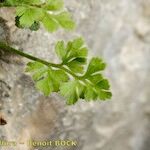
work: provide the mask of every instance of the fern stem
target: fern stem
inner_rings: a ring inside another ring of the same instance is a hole
[[[9,46],[6,44],[2,42],[0,42],[0,49],[4,50],[11,53],[16,54],[20,56],[24,57],[33,61],[36,61],[41,63],[49,67],[59,68],[59,69],[63,70],[72,76],[77,79],[82,79],[80,78],[82,77],[78,76],[63,66],[61,65],[63,64],[57,64],[51,63],[42,59],[35,57],[20,50],[18,50]]]
[[[6,3],[0,3],[0,7],[19,7],[17,6],[28,7],[26,6],[31,7],[33,7],[42,8],[45,4],[46,3],[42,3],[38,5],[39,4],[35,5],[37,4],[29,4],[31,5],[27,4],[22,4],[24,3],[20,4],[13,4],[13,5]]]
[[[9,46],[2,42],[0,42],[0,49],[2,49],[8,52],[16,54],[29,59],[35,61],[39,62],[48,66],[54,67],[58,67],[61,65],[57,64],[54,64],[41,59],[33,56],[29,54],[25,53],[20,50],[18,50]]]

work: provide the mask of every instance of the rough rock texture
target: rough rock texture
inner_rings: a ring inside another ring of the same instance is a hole
[[[88,0],[65,0],[66,6],[70,12],[72,12],[78,26],[76,31],[67,33],[61,30],[51,35],[42,29],[37,32],[31,32],[27,30],[20,30],[15,27],[13,21],[13,10],[1,9],[0,16],[8,20],[8,25],[10,32],[10,41],[14,46],[32,54],[51,61],[57,61],[53,49],[54,43],[59,39],[69,39],[79,35],[84,36],[90,50],[90,56],[98,55],[104,58],[108,65],[106,72],[106,76],[110,79],[112,87],[113,97],[111,101],[86,103],[82,101],[74,106],[66,106],[64,99],[60,98],[57,94],[53,94],[51,97],[45,98],[40,93],[35,90],[31,79],[23,72],[25,63],[27,60],[12,56],[9,62],[2,60],[0,62],[0,95],[1,111],[8,121],[8,125],[4,127],[0,127],[0,135],[2,139],[17,140],[27,140],[28,138],[39,139],[72,139],[78,141],[79,146],[67,149],[76,150],[150,150],[150,104],[149,100],[150,92],[150,40],[150,0]],[[0,23],[0,36],[6,37],[5,28]],[[23,145],[13,148],[19,150],[30,149]],[[66,148],[47,148],[47,150],[66,150]]]

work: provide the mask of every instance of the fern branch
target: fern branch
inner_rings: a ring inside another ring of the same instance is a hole
[[[57,55],[61,60],[61,64],[55,64],[28,54],[20,50],[14,48],[8,45],[3,42],[0,42],[0,49],[26,58],[33,61],[28,63],[27,66],[26,71],[31,73],[32,77],[35,82],[36,87],[41,91],[47,96],[53,92],[60,92],[63,96],[67,98],[67,104],[72,104],[76,103],[79,99],[92,100],[96,100],[100,99],[103,100],[110,99],[112,95],[110,91],[109,92],[110,86],[108,80],[104,78],[101,73],[105,68],[106,64],[104,63],[102,59],[96,57],[91,59],[86,70],[84,69],[87,61],[87,49],[84,44],[83,38],[78,38],[71,41],[66,44],[62,41],[58,41],[55,46],[55,50]]]
[[[60,28],[66,29],[67,30],[71,30],[75,28],[75,23],[72,18],[71,14],[64,8],[64,4],[63,0],[55,0],[43,2],[41,0],[35,1],[31,1],[21,0],[23,1],[15,0],[7,0],[3,2],[0,2],[0,8],[7,7],[12,8],[10,7],[15,8],[16,12],[15,22],[17,27],[20,28],[28,28],[33,31],[37,31],[40,27],[41,23],[44,26],[47,31],[52,32],[56,31]]]
[[[7,3],[0,3],[0,7],[19,7],[17,6],[22,7],[29,7],[42,8],[45,4],[46,3],[38,4],[29,4],[31,5],[27,4],[12,4],[14,5]]]

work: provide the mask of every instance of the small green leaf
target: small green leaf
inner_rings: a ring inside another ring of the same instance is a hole
[[[82,58],[86,58],[87,60],[88,49],[85,47],[84,47],[80,49],[79,50],[77,54],[78,57]]]
[[[89,64],[86,74],[89,74],[87,75],[92,74],[93,74],[103,70],[105,69],[106,65],[103,61],[102,59],[98,58],[92,58],[92,59]]]
[[[71,30],[75,28],[75,22],[73,21],[71,16],[70,13],[66,12],[63,12],[55,16],[56,19],[60,25],[61,26],[65,29],[70,30]]]
[[[56,92],[60,91],[59,90],[60,85],[64,82],[68,81],[69,79],[67,74],[62,70],[56,70],[52,71],[51,77],[53,84],[55,93]]]
[[[34,72],[39,70],[43,68],[44,65],[42,63],[36,62],[29,62],[27,65],[26,70],[24,71],[29,72]],[[46,66],[46,68],[47,68],[47,67]]]
[[[19,3],[19,0],[6,0],[5,3],[7,4],[14,5]],[[21,3],[22,3],[22,2],[21,1]]]
[[[43,67],[43,68],[40,69],[33,73],[32,77],[34,81],[38,81],[44,78],[47,74],[46,74],[48,69]]]
[[[20,25],[24,27],[31,27],[34,23],[36,21],[40,21],[41,19],[42,17],[43,19],[44,14],[43,10],[38,8],[29,8],[21,7],[17,7],[16,13],[18,17],[19,16],[20,17],[19,22],[20,20]]]
[[[57,30],[59,27],[59,25],[53,16],[47,13],[46,14],[43,20],[42,21],[42,22],[44,26],[49,32],[53,32]]]
[[[45,96],[49,96],[49,95],[53,90],[53,85],[51,84],[49,76],[47,76],[47,77],[43,79],[36,82],[36,88],[42,92],[43,92]]]
[[[26,68],[26,72],[31,72],[33,80],[36,82],[36,87],[45,94],[45,92],[47,96],[48,95],[52,92],[58,92],[59,90],[60,85],[64,82],[68,81],[68,79],[69,79],[67,74],[62,70],[58,69],[59,70],[54,70],[51,68],[46,66],[46,65],[36,62],[31,62],[29,63],[28,63]],[[44,86],[43,88],[44,84],[46,86],[47,90],[46,90]]]
[[[64,60],[64,58],[66,54],[66,50],[65,46],[64,41],[58,41],[55,47],[55,51],[58,57],[62,60]]]
[[[87,79],[95,85],[103,79],[103,76],[100,74],[94,74],[96,75],[91,75],[86,77]]]
[[[84,86],[80,83],[78,82],[80,81],[74,80],[72,81],[71,81],[64,83],[60,86],[60,91],[61,95],[62,95],[67,99],[67,103],[68,105],[72,105],[76,103],[78,100],[78,99],[82,97],[83,89],[84,91]]]
[[[22,0],[25,2],[23,3],[32,4],[36,4],[37,5],[42,4],[42,1],[40,0]]]
[[[112,93],[108,91],[101,90],[100,92],[99,90],[99,98],[102,100],[110,99],[112,97]]]
[[[60,90],[61,94],[66,98],[67,98],[67,104],[70,105],[75,104],[77,101],[79,97],[78,96],[77,91],[76,87],[77,89],[77,82],[75,81],[70,81],[61,85]]]
[[[98,96],[96,91],[95,90],[91,85],[87,84],[86,86],[85,95],[86,96],[84,96],[87,101],[88,99],[88,101],[97,99]]]
[[[47,1],[44,7],[43,8],[48,10],[55,11],[61,10],[64,6],[64,4],[63,0],[47,0]]]
[[[20,7],[22,6],[16,8],[16,15],[20,17],[26,12],[27,8],[25,7]]]
[[[80,49],[84,44],[84,40],[80,37],[78,38],[74,40],[73,40],[72,44],[72,48],[76,50],[76,49]]]
[[[60,88],[60,93],[67,99],[67,103],[68,105],[72,105],[76,103],[81,96],[84,88],[83,85],[76,80],[72,80],[74,81],[70,81],[62,84]]]
[[[64,42],[62,41],[57,42],[56,47],[55,45],[55,50],[57,55],[61,60],[64,65],[66,66],[72,71],[76,73],[80,73],[80,74],[84,72],[84,65],[86,64],[87,60],[87,49],[84,44],[84,40],[82,38],[78,38],[72,41],[69,41],[66,46]]]
[[[77,60],[78,58],[79,62],[80,62],[84,60],[84,62],[86,62],[87,52],[87,48],[86,48],[82,39],[83,38],[78,38],[72,41],[70,41],[67,43],[66,50],[66,54],[64,60],[65,62],[69,62],[70,60],[75,59]]]
[[[53,72],[55,79],[56,80],[60,82],[65,82],[69,80],[67,79],[69,79],[67,74],[62,70],[54,70]]]
[[[65,65],[69,68],[69,69],[76,73],[83,73],[84,72],[84,68],[82,62],[76,61],[78,60],[74,60]]]
[[[108,80],[106,79],[105,79],[101,80],[101,81],[97,83],[97,86],[101,88],[102,89],[109,90],[110,86]]]

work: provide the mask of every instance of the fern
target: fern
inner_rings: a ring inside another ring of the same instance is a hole
[[[5,0],[3,3],[4,6],[15,7],[16,9],[16,26],[20,28],[28,28],[32,30],[38,30],[40,26],[40,22],[49,32],[53,32],[57,30],[61,27],[68,30],[71,30],[75,28],[75,24],[70,14],[64,9],[64,5],[63,0],[44,0],[46,1],[40,0]]]
[[[18,50],[11,47],[0,41],[0,48],[11,53],[14,53],[32,60],[33,61],[28,63],[26,68],[26,72],[30,73],[35,83],[36,88],[41,91],[44,95],[49,96],[53,92],[58,92],[67,99],[67,104],[70,105],[75,104],[80,98],[86,101],[97,100],[103,100],[110,99],[112,95],[110,91],[110,86],[108,81],[102,74],[106,66],[102,59],[97,57],[93,58],[89,61],[87,60],[88,54],[88,49],[84,42],[83,38],[77,38],[73,40],[66,43],[63,41],[58,41],[55,46],[55,51],[60,61],[61,62],[57,64],[51,63]],[[39,29],[41,24],[50,32],[53,32],[57,30],[61,27],[65,29],[70,30],[74,28],[75,24],[69,12],[64,11],[64,5],[63,0],[9,0],[5,0],[0,3],[0,7],[16,7],[16,26],[20,28],[28,28],[35,31]]]

